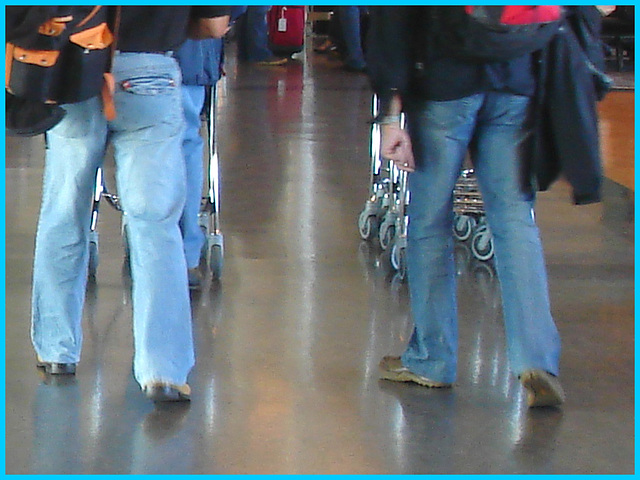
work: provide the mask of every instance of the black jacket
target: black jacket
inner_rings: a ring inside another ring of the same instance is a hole
[[[188,22],[190,18],[211,18],[229,15],[231,8],[224,6],[123,6],[118,47],[121,51],[132,52],[164,52],[178,49],[186,39]]]
[[[380,7],[371,7],[367,54],[367,68],[374,91],[382,98],[388,97],[390,89],[396,89],[403,95],[409,95],[426,100],[444,101],[458,99],[481,92],[493,90],[505,91],[521,95],[532,96],[536,90],[531,55],[524,55],[504,62],[483,62],[464,60],[453,55],[440,44],[432,40],[434,34],[440,27],[430,12],[431,7],[418,6]]]
[[[562,27],[545,50],[533,55],[536,60],[534,73],[535,131],[532,137],[530,154],[525,156],[522,168],[524,188],[547,189],[561,174],[571,183],[575,203],[581,204],[599,201],[602,176],[596,109],[596,76],[590,66],[598,63],[596,58],[588,59],[567,19]],[[416,22],[420,17],[418,9],[427,7],[371,7],[367,60],[370,79],[373,90],[381,99],[383,113],[386,101],[395,90],[409,103],[416,96],[423,99],[438,100],[457,98],[492,89],[486,82],[486,68],[505,69],[506,90],[518,94],[528,94],[527,75],[522,75],[525,59],[519,59],[504,65],[491,66],[445,58],[440,52],[431,52],[432,64],[423,66],[425,72],[438,72],[421,77],[416,74],[416,38],[429,35],[426,27]]]
[[[539,89],[536,98],[536,126],[532,154],[524,170],[524,181],[530,180],[538,190],[547,190],[561,175],[569,182],[573,191],[574,204],[587,204],[600,201],[603,176],[598,123],[597,101],[603,98],[608,87],[606,76],[595,67],[604,64],[603,49],[594,48],[593,42],[598,42],[600,37],[595,34],[593,41],[585,43],[575,25],[583,25],[579,28],[598,28],[598,24],[590,26],[583,22],[593,21],[588,10],[575,10],[545,50],[540,53]]]

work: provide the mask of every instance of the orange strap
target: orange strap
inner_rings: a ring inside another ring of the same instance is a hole
[[[94,17],[102,7],[103,6],[95,6],[92,10],[88,15],[88,16],[78,23],[76,27],[82,27]]]
[[[104,22],[96,26],[73,34],[69,38],[70,42],[80,46],[84,49],[90,50],[103,49],[109,47],[114,40],[113,35],[106,22]]]
[[[10,80],[11,76],[11,68],[13,61],[14,45],[8,42],[6,43],[5,58],[5,89],[9,89]]]
[[[111,73],[113,65],[113,58],[115,54],[119,32],[121,12],[121,6],[116,6],[114,22],[112,29],[111,54],[111,59],[109,67],[110,72],[104,73],[104,81],[102,91],[103,112],[105,117],[108,121],[113,121],[116,117],[116,111],[114,99],[115,91],[115,79],[113,74]]]
[[[103,110],[105,117],[108,121],[113,121],[116,117],[116,112],[114,99],[115,89],[115,80],[113,74],[109,72],[104,73],[104,81],[101,94],[102,94]]]

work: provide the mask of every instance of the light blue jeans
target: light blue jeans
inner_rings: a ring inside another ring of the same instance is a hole
[[[187,189],[185,206],[180,221],[180,227],[184,241],[184,249],[188,268],[195,268],[200,264],[201,250],[205,241],[205,237],[198,220],[202,196],[203,174],[203,150],[204,142],[199,130],[202,124],[200,114],[205,100],[205,87],[196,85],[182,85],[182,91],[183,105],[186,124],[182,145],[186,170],[186,181]]]
[[[153,380],[183,385],[194,363],[194,353],[186,262],[178,223],[185,201],[185,170],[181,147],[184,125],[180,90],[181,80],[179,68],[173,58],[161,54],[119,53],[114,59],[116,119],[110,123],[104,119],[99,98],[64,106],[67,114],[61,123],[48,132],[41,210],[37,230],[33,277],[32,310],[32,341],[37,354],[45,361],[75,363],[80,360],[82,337],[81,325],[87,275],[91,200],[97,168],[102,164],[107,143],[111,141],[115,147],[116,185],[124,212],[130,250],[133,307],[134,375],[141,386]]]
[[[402,358],[403,364],[412,371],[436,381],[451,382],[456,381],[458,344],[456,292],[452,230],[452,192],[468,148],[471,155],[482,195],[487,219],[494,237],[495,263],[501,288],[508,356],[512,370],[517,375],[530,368],[541,369],[557,375],[560,352],[560,338],[551,315],[545,263],[539,232],[533,217],[534,193],[523,191],[520,180],[520,150],[531,131],[528,124],[531,105],[528,97],[492,92],[451,101],[423,102],[409,107],[407,116],[417,167],[409,177],[410,193],[407,264],[414,330]]]

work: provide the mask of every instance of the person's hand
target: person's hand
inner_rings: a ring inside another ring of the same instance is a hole
[[[189,24],[188,29],[188,37],[195,40],[198,40],[214,38],[221,38],[230,30],[229,21],[229,15],[217,17],[192,19]]]
[[[388,124],[390,125],[382,125],[381,130],[382,139],[381,146],[381,152],[382,156],[393,161],[400,170],[411,172],[415,171],[415,163],[410,138],[408,132],[397,125]]]

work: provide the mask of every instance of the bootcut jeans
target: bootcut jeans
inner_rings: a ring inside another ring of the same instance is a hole
[[[132,286],[134,357],[134,376],[141,386],[153,381],[182,385],[195,362],[186,263],[178,222],[185,202],[185,166],[182,154],[182,141],[184,125],[180,93],[181,77],[177,63],[171,55],[144,53],[116,53],[114,60],[116,119],[109,123],[103,116],[100,98],[95,98],[76,104],[65,105],[66,117],[48,133],[41,210],[37,228],[32,291],[32,341],[38,357],[47,362],[76,363],[80,360],[82,341],[81,324],[87,278],[91,202],[97,168],[102,165],[108,141],[114,145],[117,192],[121,202],[130,253]]]
[[[529,126],[532,99],[528,97],[496,92],[488,92],[450,101],[421,101],[406,105],[407,121],[416,160],[416,171],[409,175],[410,202],[408,212],[407,271],[414,330],[401,358],[403,364],[412,371],[435,381],[453,383],[457,376],[458,341],[456,284],[452,238],[453,204],[452,192],[461,170],[466,153],[470,153],[482,196],[487,220],[494,238],[495,264],[500,283],[508,358],[513,372],[518,375],[529,369],[541,369],[557,375],[559,367],[560,338],[551,314],[545,263],[539,232],[533,216],[534,193],[522,188],[519,168],[524,145],[531,133]]]

